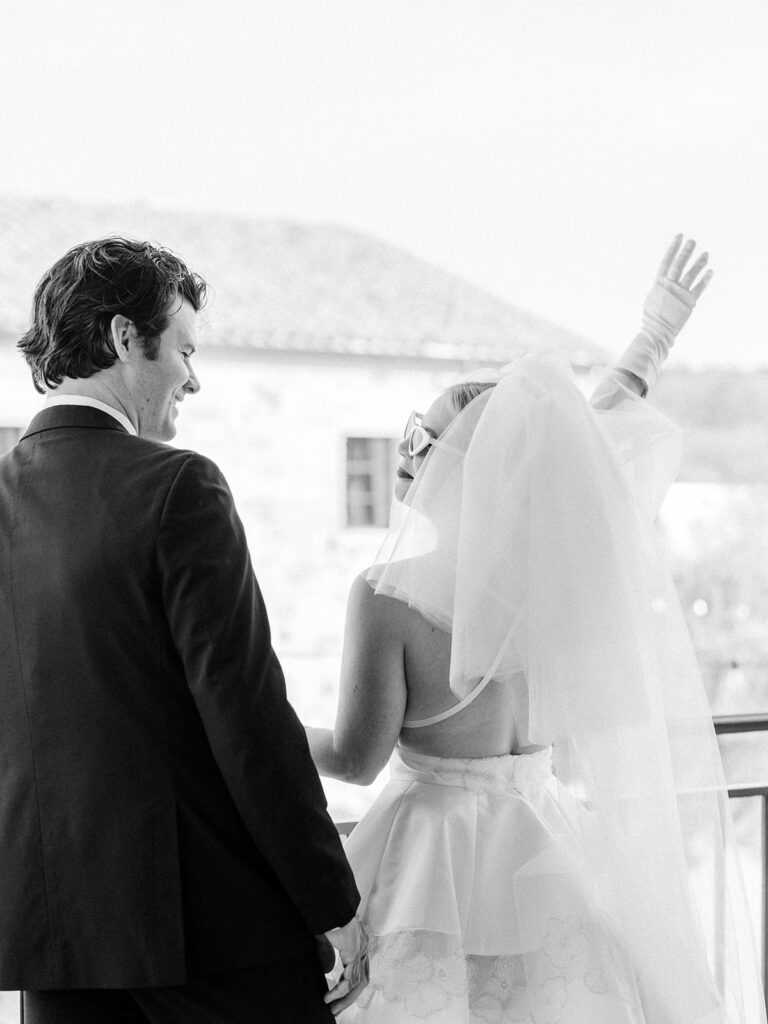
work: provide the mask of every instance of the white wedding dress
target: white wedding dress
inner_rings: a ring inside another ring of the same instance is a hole
[[[347,842],[346,850],[364,898],[360,911],[371,934],[371,983],[356,1007],[343,1015],[342,1022],[367,1021],[383,1024],[428,1021],[432,1024],[501,1024],[646,1024],[642,1000],[630,959],[622,949],[605,908],[598,905],[590,883],[589,866],[580,856],[573,819],[586,813],[558,784],[551,770],[551,751],[469,760],[435,758],[398,749],[393,760],[390,782]]]
[[[362,896],[360,914],[370,934],[371,984],[339,1020],[346,1024],[758,1024],[766,1015],[711,716],[676,597],[653,536],[652,520],[676,467],[670,425],[631,394],[601,411],[590,407],[561,365],[528,356],[507,368],[496,387],[471,402],[433,445],[367,579],[376,592],[404,601],[451,636],[450,686],[460,703],[436,718],[403,724],[411,729],[459,713],[492,678],[514,687],[534,752],[476,759],[425,756],[398,745],[392,758],[390,780],[347,841],[346,850]]]

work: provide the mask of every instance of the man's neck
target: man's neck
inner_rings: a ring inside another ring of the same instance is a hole
[[[111,387],[109,381],[102,381],[92,378],[77,379],[65,377],[62,383],[48,391],[46,397],[53,398],[60,396],[67,396],[89,398],[103,403],[124,416],[136,427],[135,420],[117,388]]]
[[[121,418],[128,422],[136,433],[137,426],[135,420],[127,407],[127,403],[123,401],[118,389],[111,387],[109,381],[101,381],[93,378],[75,379],[65,377],[61,384],[49,390],[46,394],[46,400],[59,398],[82,399],[95,401],[100,403],[112,410]]]

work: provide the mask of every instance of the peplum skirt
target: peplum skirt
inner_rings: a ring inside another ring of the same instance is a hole
[[[558,784],[552,772],[551,751],[477,759],[449,759],[426,756],[397,747],[390,769],[391,779],[352,834],[345,847],[362,895],[360,912],[371,938],[371,983],[357,1003],[341,1015],[342,1024],[406,1024],[418,1021],[446,1024],[658,1024],[645,1016],[640,984],[607,909],[601,906],[579,838],[588,826],[588,811]]]

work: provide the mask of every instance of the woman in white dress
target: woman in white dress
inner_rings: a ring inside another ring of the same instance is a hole
[[[674,474],[677,433],[641,399],[707,282],[706,254],[686,269],[695,245],[678,237],[668,251],[646,302],[642,331],[588,404],[563,364],[526,356],[497,374],[483,372],[440,395],[424,415],[412,414],[401,446],[392,524],[377,562],[353,583],[348,609],[337,720],[333,730],[307,728],[313,756],[321,774],[368,785],[391,757],[390,780],[345,846],[363,897],[360,911],[371,941],[371,986],[341,1020],[377,1024],[502,1024],[759,1024],[765,1017],[711,719],[684,624],[653,536],[654,514]]]

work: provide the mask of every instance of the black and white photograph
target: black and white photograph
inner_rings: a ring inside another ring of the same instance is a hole
[[[0,0],[0,1024],[765,1024],[768,986],[768,141],[768,4],[759,0]]]

